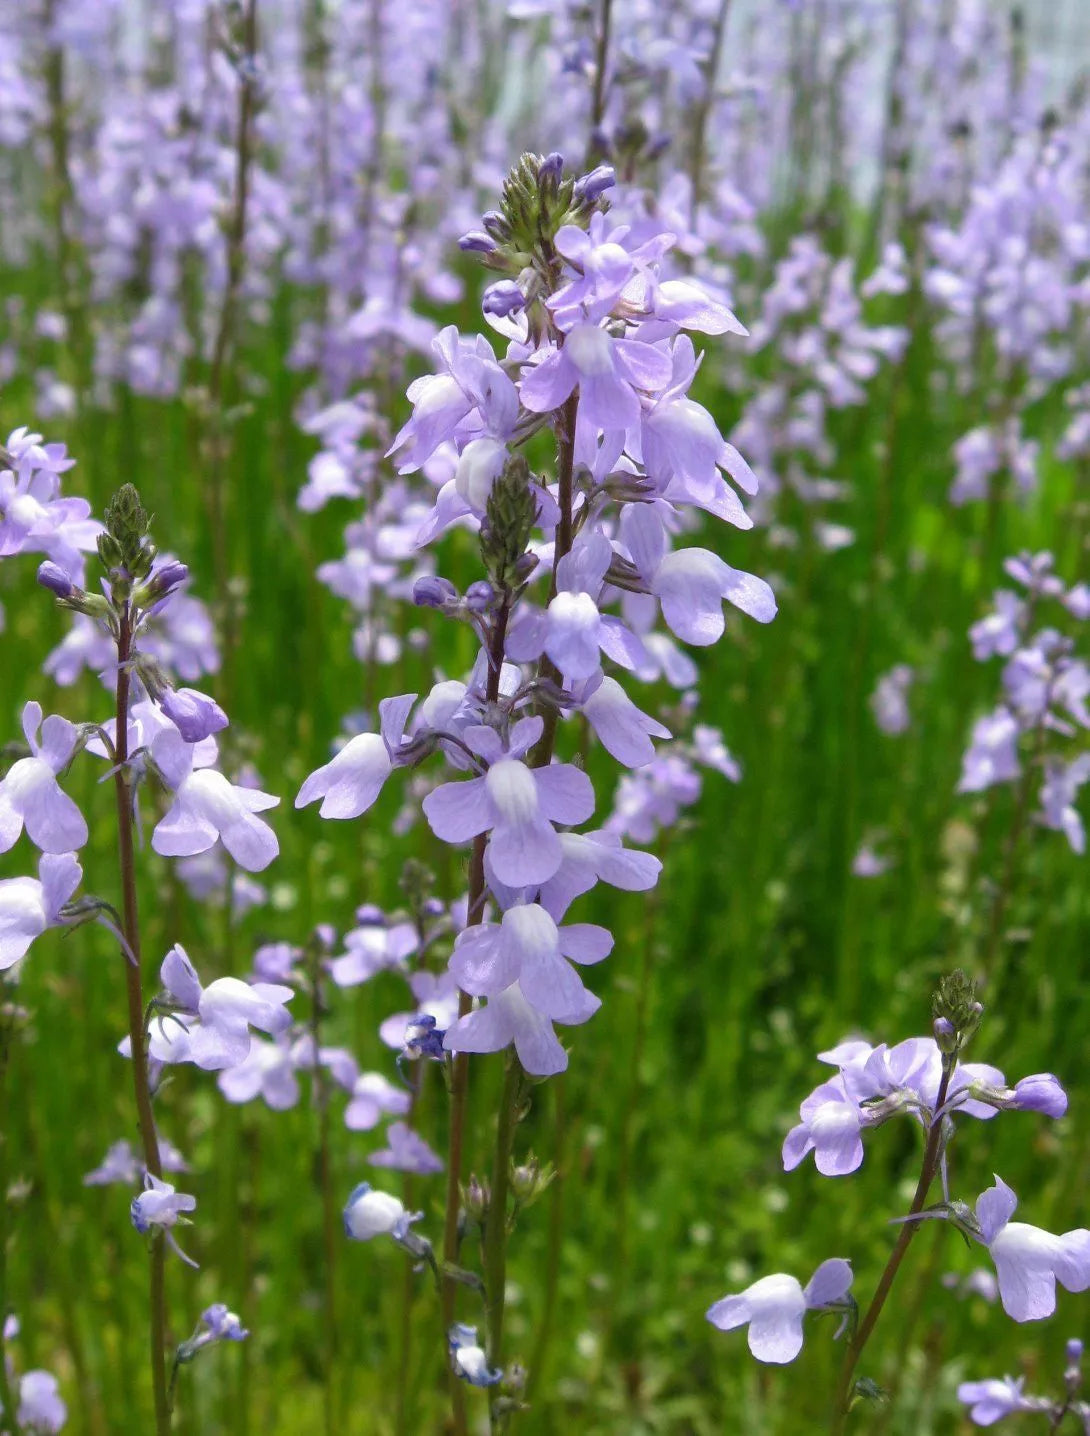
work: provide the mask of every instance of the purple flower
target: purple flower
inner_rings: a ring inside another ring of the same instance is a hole
[[[83,1177],[83,1184],[89,1186],[106,1185],[118,1183],[130,1186],[142,1178],[146,1168],[127,1140],[119,1140],[110,1146],[102,1163]],[[160,1136],[159,1149],[163,1171],[180,1172],[189,1169],[179,1150]]]
[[[347,933],[345,939],[346,953],[329,962],[329,970],[334,983],[341,987],[355,986],[369,980],[379,972],[404,967],[407,958],[419,947],[419,939],[414,924],[407,922],[395,923],[388,927],[383,920],[363,922],[356,928]]]
[[[443,372],[415,379],[406,392],[414,407],[413,414],[399,432],[388,453],[396,455],[400,473],[406,473],[423,465],[443,442],[454,441],[460,446],[483,435],[506,440],[518,419],[519,401],[515,385],[496,361],[492,349],[483,337],[464,338],[450,325],[435,338],[432,348]]]
[[[542,906],[532,903],[510,908],[499,923],[483,923],[460,932],[449,964],[461,989],[475,996],[497,997],[517,983],[524,998],[542,1015],[565,1022],[568,1013],[596,1010],[599,1001],[588,993],[569,961],[594,964],[604,959],[614,946],[612,936],[606,929],[590,924],[572,924],[559,928]]]
[[[284,1005],[296,995],[290,987],[263,983],[248,984],[234,977],[218,978],[204,988],[185,950],[176,943],[164,960],[159,971],[171,1015],[154,1020],[149,1030],[148,1050],[151,1056],[163,1063],[191,1062],[205,1070],[219,1070],[237,1065],[249,1055],[251,1042],[250,1026],[275,1036],[290,1027],[291,1017]]]
[[[1057,1280],[1067,1291],[1080,1292],[1090,1288],[1090,1230],[1078,1229],[1057,1236],[1027,1224],[1010,1220],[1018,1204],[1014,1192],[997,1175],[994,1186],[980,1195],[975,1208],[980,1240],[988,1249],[995,1264],[1001,1302],[1005,1311],[1017,1322],[1045,1319],[1054,1313],[1056,1302],[1055,1288]]]
[[[581,421],[606,431],[630,428],[640,422],[640,394],[658,392],[669,382],[671,369],[669,356],[653,346],[633,339],[616,339],[595,324],[578,323],[568,332],[561,346],[546,351],[543,359],[524,370],[519,392],[522,404],[533,413],[548,413],[559,409],[578,386]]]
[[[152,848],[167,857],[187,857],[206,852],[220,840],[230,855],[247,871],[260,872],[276,858],[280,848],[274,832],[255,815],[278,805],[280,798],[257,789],[234,785],[213,768],[194,768],[195,749],[178,734],[168,731],[155,740],[152,748],[155,762],[174,791],[174,803],[152,833]]]
[[[594,807],[593,788],[587,775],[569,763],[531,769],[521,760],[541,735],[543,719],[536,717],[519,720],[512,728],[507,751],[496,732],[483,726],[467,728],[462,736],[469,747],[490,765],[485,775],[468,781],[443,784],[424,798],[423,809],[434,834],[446,843],[466,843],[482,832],[489,832],[492,867],[500,881],[512,887],[547,881],[559,868],[563,852],[553,824],[575,825],[589,819]]]
[[[356,1078],[344,1117],[346,1128],[355,1131],[369,1131],[377,1125],[386,1114],[407,1115],[412,1105],[412,1095],[406,1088],[395,1086],[379,1073],[364,1073]]]
[[[234,1104],[242,1104],[260,1097],[272,1111],[286,1111],[294,1107],[299,1099],[299,1086],[296,1075],[296,1055],[284,1033],[274,1041],[265,1041],[251,1037],[248,1054],[240,1061],[219,1071],[216,1084],[226,1100]]]
[[[1090,781],[1090,754],[1083,753],[1066,763],[1054,760],[1047,762],[1044,781],[1040,793],[1041,811],[1038,818],[1046,827],[1063,832],[1074,852],[1081,856],[1086,850],[1085,828],[1081,815],[1074,803],[1082,786]]]
[[[910,725],[910,715],[907,700],[908,690],[915,677],[912,668],[904,664],[898,664],[879,678],[870,701],[876,724],[882,732],[888,735],[898,735],[907,731]]]
[[[358,817],[372,806],[395,765],[397,752],[403,742],[406,723],[416,694],[407,694],[383,700],[380,704],[380,734],[366,733],[351,738],[331,761],[311,774],[303,784],[295,800],[295,807],[300,808],[322,797],[320,815],[325,818],[346,819]]]
[[[200,1322],[205,1328],[190,1345],[190,1352],[217,1341],[243,1341],[250,1333],[242,1327],[240,1318],[223,1303],[214,1303],[201,1313]]]
[[[380,1235],[389,1235],[401,1243],[410,1234],[410,1225],[423,1217],[423,1213],[409,1213],[400,1200],[387,1193],[374,1190],[365,1182],[357,1185],[350,1194],[344,1210],[344,1225],[346,1234],[354,1240],[365,1241]]]
[[[803,1343],[803,1316],[807,1310],[844,1310],[853,1278],[850,1263],[843,1259],[828,1259],[819,1266],[805,1289],[791,1275],[775,1274],[762,1278],[738,1295],[728,1296],[713,1304],[707,1312],[707,1319],[720,1330],[728,1331],[748,1324],[748,1345],[755,1358],[765,1363],[786,1364],[797,1358]]]
[[[1016,779],[1021,772],[1018,754],[1019,724],[1007,708],[999,707],[992,713],[977,720],[974,725],[970,746],[963,758],[962,774],[956,790],[961,793],[982,791],[996,784]]]
[[[621,533],[633,561],[649,591],[658,596],[665,622],[680,639],[697,646],[710,646],[722,636],[725,626],[722,608],[724,598],[761,623],[773,620],[778,609],[773,591],[763,579],[732,568],[710,550],[691,548],[668,552],[663,524],[650,504],[628,506],[622,517]]]
[[[423,1175],[431,1175],[443,1171],[443,1162],[420,1136],[409,1128],[405,1122],[395,1120],[388,1128],[386,1134],[387,1146],[372,1154],[367,1160],[371,1165]]]
[[[8,851],[17,840],[25,824],[28,837],[45,854],[70,854],[84,845],[88,837],[87,825],[75,802],[62,792],[56,776],[68,763],[76,749],[78,734],[74,725],[58,715],[51,715],[42,722],[42,707],[36,702],[28,702],[23,709],[22,726],[32,756],[17,760],[0,782],[0,853]]]
[[[188,1265],[196,1267],[195,1263],[181,1251],[173,1237],[171,1230],[176,1224],[187,1220],[182,1214],[195,1210],[197,1204],[195,1196],[176,1192],[173,1186],[146,1172],[144,1178],[145,1190],[131,1201],[130,1210],[132,1224],[140,1234],[145,1234],[154,1228],[162,1230],[169,1245]]]
[[[189,688],[174,689],[167,687],[159,698],[159,705],[165,715],[174,723],[182,737],[188,743],[195,744],[228,726],[227,716],[213,699],[197,690]]]
[[[497,1384],[503,1377],[503,1369],[489,1367],[485,1351],[479,1343],[476,1327],[458,1323],[451,1326],[448,1335],[448,1344],[451,1366],[456,1374],[471,1385],[485,1387]]]
[[[1024,1378],[1013,1379],[1007,1377],[974,1382],[962,1382],[957,1389],[958,1400],[970,1407],[969,1417],[978,1426],[990,1426],[1012,1415],[1042,1409],[1041,1400],[1023,1395]],[[1046,1402],[1043,1409],[1049,1409]]]
[[[0,972],[7,970],[23,957],[36,937],[61,921],[61,910],[71,897],[82,878],[82,870],[74,854],[68,853],[60,855],[43,854],[39,861],[39,879],[19,877],[0,881]]]
[[[553,1075],[566,1069],[568,1056],[554,1034],[551,1019],[528,1002],[518,982],[488,1000],[486,1004],[453,1023],[446,1033],[443,1044],[448,1051],[485,1053],[501,1051],[514,1044],[518,1057],[529,1074],[539,1076]],[[601,1004],[597,998],[585,992],[585,1002],[555,1019],[566,1025],[578,1025],[588,1020]]]
[[[43,1370],[31,1370],[23,1374],[18,1380],[18,1397],[19,1403],[16,1414],[16,1421],[20,1430],[38,1433],[55,1433],[61,1431],[67,1420],[67,1408],[59,1393],[59,1385],[55,1376]]]

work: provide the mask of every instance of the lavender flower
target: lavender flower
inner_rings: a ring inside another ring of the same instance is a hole
[[[853,1275],[849,1261],[829,1258],[819,1266],[804,1289],[792,1275],[776,1274],[762,1278],[739,1294],[723,1298],[708,1309],[707,1320],[724,1332],[748,1324],[748,1345],[755,1358],[765,1363],[786,1364],[796,1359],[803,1345],[803,1316],[807,1310],[847,1312]]]
[[[32,756],[17,760],[0,782],[0,852],[6,852],[13,846],[25,826],[29,837],[44,854],[69,854],[83,846],[88,838],[87,825],[75,802],[60,790],[57,777],[74,755],[79,738],[76,728],[64,718],[53,714],[42,723],[42,707],[36,702],[28,702],[23,709],[22,726]]]
[[[62,911],[82,879],[82,869],[74,854],[53,855],[44,852],[39,861],[39,879],[24,877],[0,880],[0,972],[11,967],[24,956],[37,936],[62,921]]]

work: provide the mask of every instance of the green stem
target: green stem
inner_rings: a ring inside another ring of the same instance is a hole
[[[8,1314],[7,1252],[9,1236],[8,1221],[10,1209],[8,1194],[10,1186],[9,1152],[8,1093],[7,1081],[13,1026],[8,998],[8,985],[0,980],[0,1333]],[[16,1408],[5,1358],[0,1352],[0,1410],[10,1422]]]
[[[257,0],[247,0],[242,23],[242,41],[246,73],[240,71],[236,135],[234,198],[227,231],[227,272],[222,304],[213,345],[207,390],[208,420],[212,430],[207,485],[216,589],[223,613],[225,648],[225,685],[228,690],[234,639],[234,623],[230,608],[224,468],[228,449],[225,414],[227,381],[235,343],[238,304],[244,268],[256,93],[252,75],[257,48]]]
[[[321,950],[316,940],[310,947],[310,1033],[312,1048],[312,1097],[318,1116],[316,1163],[322,1199],[324,1263],[323,1313],[325,1350],[323,1357],[323,1403],[325,1436],[335,1436],[338,1424],[334,1381],[337,1363],[336,1273],[338,1247],[336,1206],[333,1187],[330,1139],[328,1076],[319,1059],[321,1018],[323,1014]]]
[[[121,611],[117,649],[115,772],[114,776],[118,829],[119,860],[123,902],[122,915],[123,934],[132,958],[122,952],[125,971],[132,1075],[138,1127],[146,1170],[153,1176],[161,1179],[162,1169],[148,1077],[145,1024],[145,1009],[140,966],[141,956],[135,868],[133,796],[128,765],[128,726],[132,645],[131,612],[127,601]],[[149,1283],[151,1371],[157,1436],[169,1436],[171,1420],[166,1371],[165,1244],[160,1234],[151,1242]]]
[[[459,1223],[468,1093],[468,1053],[455,1053],[451,1065],[450,1088],[450,1123],[448,1139],[447,1176],[443,1249],[443,1263],[456,1266],[459,1252]],[[504,596],[496,616],[489,644],[489,665],[486,683],[486,702],[497,702],[510,610],[510,594]],[[483,833],[474,840],[470,858],[467,927],[479,924],[482,919],[486,886],[484,858],[487,835]],[[467,1431],[464,1388],[457,1374],[450,1371],[450,1385],[454,1436],[464,1436]],[[441,1308],[444,1334],[455,1320],[458,1283],[447,1275],[442,1281]],[[459,992],[459,1018],[471,1010],[472,998],[464,992]]]
[[[567,1134],[566,1073],[560,1072],[552,1084],[555,1102],[553,1163],[556,1173],[550,1192],[550,1201],[545,1282],[541,1319],[531,1367],[528,1375],[527,1396],[531,1396],[541,1377],[554,1326],[558,1292],[563,1230],[564,1192],[566,1177],[566,1138]]]
[[[506,1266],[508,1227],[508,1206],[511,1160],[522,1082],[523,1068],[516,1054],[508,1051],[502,1095],[499,1109],[488,1206],[485,1216],[483,1239],[484,1274],[488,1320],[488,1357],[492,1365],[501,1365],[505,1310]]]
[[[906,1220],[902,1225],[897,1241],[884,1269],[870,1303],[847,1347],[835,1397],[830,1436],[839,1436],[843,1432],[851,1401],[854,1374],[860,1358],[875,1328],[902,1262],[919,1226],[917,1220]],[[955,1063],[952,1058],[944,1061],[944,1067],[928,1132],[920,1176],[908,1215],[913,1219],[922,1211],[939,1166],[943,1120],[941,1115]]]
[[[731,0],[721,0],[717,14],[710,52],[705,70],[705,86],[694,113],[692,150],[690,164],[691,208],[694,224],[703,198],[707,142],[707,130],[712,110],[731,4]]]

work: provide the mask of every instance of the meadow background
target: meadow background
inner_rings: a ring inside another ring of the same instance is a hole
[[[1090,225],[1089,15],[1078,5],[864,3],[654,6],[615,0],[602,147],[632,186],[655,192],[699,163],[704,242],[684,262],[725,287],[751,330],[793,240],[808,234],[831,259],[851,258],[853,293],[895,242],[905,251],[906,290],[866,299],[867,322],[906,329],[901,356],[882,362],[859,401],[822,412],[829,451],[820,461],[770,433],[770,468],[839,480],[832,502],[783,481],[724,556],[774,583],[781,613],[766,629],[732,618],[726,642],[700,654],[700,720],[720,728],[743,778],[705,771],[700,799],[658,843],[665,874],[652,894],[593,893],[578,914],[618,934],[613,959],[591,977],[605,1004],[591,1025],[571,1031],[569,1073],[540,1088],[519,1139],[561,1174],[521,1223],[512,1251],[511,1344],[532,1368],[532,1407],[518,1431],[795,1434],[824,1428],[840,1353],[819,1325],[793,1367],[766,1369],[703,1319],[709,1302],[771,1270],[807,1273],[828,1254],[852,1257],[858,1296],[870,1293],[914,1184],[917,1134],[907,1122],[876,1134],[860,1173],[836,1181],[780,1168],[780,1143],[822,1070],[813,1055],[852,1032],[891,1042],[925,1031],[934,980],[959,964],[982,978],[987,1015],[972,1054],[1012,1075],[1052,1069],[1072,1096],[1062,1122],[1013,1117],[963,1131],[957,1143],[958,1188],[973,1198],[999,1170],[1021,1196],[1026,1218],[1055,1232],[1090,1223],[1090,1004],[1086,859],[1021,813],[1013,784],[975,795],[955,791],[973,720],[995,705],[1001,664],[973,662],[967,630],[988,611],[1008,554],[1049,549],[1067,584],[1087,575],[1090,465],[1061,445],[1086,368],[1089,249],[1059,263],[1057,204],[1035,197],[1018,156],[1055,136],[1074,157],[1060,184],[1074,224]],[[408,415],[405,382],[430,364],[406,323],[480,329],[480,273],[457,247],[522,149],[586,151],[602,16],[597,6],[349,3],[148,6],[36,2],[0,8],[0,435],[24,423],[67,445],[78,462],[64,486],[101,507],[122,481],[138,484],[162,547],[184,558],[228,642],[211,688],[231,711],[230,761],[252,762],[283,804],[271,815],[282,849],[253,908],[192,899],[169,864],[145,850],[140,861],[144,949],[149,967],[180,939],[205,975],[243,971],[261,941],[303,941],[319,922],[347,931],[361,902],[397,909],[405,860],[427,863],[443,898],[459,892],[460,865],[420,824],[400,832],[396,783],[360,823],[328,824],[291,801],[347,719],[472,661],[468,634],[377,591],[372,612],[403,640],[393,663],[360,663],[351,642],[361,616],[315,577],[384,475],[383,443]],[[313,1103],[282,1113],[226,1103],[206,1073],[177,1073],[163,1132],[186,1153],[201,1220],[190,1242],[200,1273],[170,1272],[177,1334],[207,1301],[226,1300],[253,1334],[186,1373],[176,1429],[185,1433],[441,1431],[435,1300],[394,1249],[325,1240]],[[37,942],[17,984],[28,1017],[11,1043],[0,1092],[1,1305],[20,1314],[20,1363],[56,1371],[78,1434],[146,1430],[142,1252],[121,1193],[82,1180],[132,1124],[117,946],[100,929]],[[865,1366],[896,1398],[852,1421],[888,1436],[962,1431],[957,1381],[1011,1372],[1058,1388],[1065,1339],[1090,1334],[1085,1297],[1061,1295],[1055,1322],[1018,1328],[995,1305],[936,1286],[936,1273],[968,1273],[984,1260],[943,1227],[920,1235]],[[1061,317],[1066,363],[1051,377],[1002,349],[1008,314],[988,310],[988,235],[979,200],[1008,183],[1034,243],[1076,295]],[[70,621],[35,584],[31,558],[0,564],[0,739],[14,740],[26,698],[79,721],[110,711],[93,674],[61,689],[40,670]],[[320,443],[303,425],[324,403],[370,391],[380,420],[358,447],[374,453],[353,497],[306,512],[296,502]],[[727,435],[769,386],[821,387],[774,333],[766,344],[714,343],[696,392]],[[1017,495],[1002,467],[986,501],[952,504],[956,444],[968,430],[1015,416],[1037,448],[1032,486]],[[323,1029],[369,1068],[393,1069],[374,1032],[403,990],[388,973],[334,1002]],[[237,293],[230,287],[241,71],[255,37],[262,83]],[[91,819],[87,888],[117,896],[111,800],[85,764],[69,785]],[[970,302],[967,350],[934,283],[936,225],[961,235]],[[870,705],[877,679],[899,663],[914,669],[906,732],[882,733]],[[345,1131],[333,1103],[332,1187],[346,1197],[382,1137]],[[473,1062],[471,1165],[483,1165],[501,1062]],[[178,136],[191,138],[205,225],[155,209],[180,195]],[[474,578],[472,540],[453,534],[440,571]],[[224,374],[210,372],[226,294],[234,295]],[[890,860],[876,877],[852,871],[864,842]],[[0,860],[0,877],[30,871],[23,845]],[[666,43],[696,52],[695,76],[663,56]],[[423,1099],[442,1133],[442,1091],[431,1079]],[[417,1184],[415,1200],[435,1219],[442,1192]],[[603,813],[613,779],[591,754]],[[168,287],[170,315],[151,311],[157,278]],[[348,321],[378,295],[371,331]],[[135,240],[110,227],[139,211]],[[665,685],[642,705],[676,706]],[[188,86],[202,107],[170,109]]]

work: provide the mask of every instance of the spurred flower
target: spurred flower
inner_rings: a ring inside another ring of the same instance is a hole
[[[22,717],[23,731],[32,756],[17,760],[0,782],[0,853],[8,851],[17,840],[25,825],[28,837],[44,853],[57,854],[73,853],[88,841],[87,825],[76,803],[60,789],[56,776],[71,759],[78,741],[77,729],[63,717],[52,715],[44,720],[41,705],[32,701],[24,706]]]
[[[594,790],[586,774],[568,763],[533,769],[521,760],[541,735],[543,720],[537,716],[520,720],[513,726],[506,751],[497,732],[482,726],[469,728],[463,733],[464,742],[490,766],[484,776],[461,782],[443,784],[424,798],[423,809],[434,834],[447,843],[466,843],[482,832],[490,832],[491,865],[500,881],[514,888],[547,880],[558,870],[563,852],[554,824],[574,825],[585,821],[594,810]]]
[[[980,1241],[988,1248],[996,1267],[1001,1304],[1008,1315],[1019,1322],[1045,1319],[1053,1314],[1056,1304],[1056,1281],[1071,1293],[1090,1289],[1090,1230],[1076,1229],[1058,1236],[1024,1223],[1009,1220],[1018,1206],[1017,1196],[997,1175],[994,1186],[986,1190],[977,1201],[975,1209]]]
[[[0,971],[6,970],[23,957],[36,937],[47,929],[59,923],[61,911],[81,881],[83,871],[73,853],[59,855],[43,854],[39,862],[39,879],[20,877],[0,881]]]
[[[257,789],[233,784],[219,772],[209,767],[194,768],[194,750],[178,733],[166,732],[153,742],[154,760],[174,791],[174,803],[152,833],[152,848],[167,857],[188,857],[208,851],[219,840],[239,865],[251,872],[263,871],[277,855],[280,847],[274,832],[255,815],[278,805],[280,798]]]
[[[728,1296],[713,1304],[706,1318],[719,1329],[726,1331],[748,1324],[748,1342],[751,1353],[760,1361],[773,1364],[785,1364],[795,1360],[803,1344],[803,1316],[807,1310],[845,1310],[853,1277],[849,1261],[833,1258],[822,1263],[804,1289],[792,1275],[776,1274],[762,1278],[738,1295]]]

